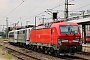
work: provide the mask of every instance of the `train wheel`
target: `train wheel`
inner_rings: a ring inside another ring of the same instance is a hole
[[[29,46],[27,45],[25,47],[27,50]]]
[[[32,51],[34,48],[32,44],[31,49]]]
[[[22,43],[20,43],[20,47],[22,47]]]
[[[26,44],[22,43],[22,47],[25,47],[25,45]]]
[[[50,54],[48,55],[51,55],[51,51],[47,52]]]
[[[51,48],[48,48],[48,54],[51,55]]]
[[[35,47],[34,45],[34,51],[38,50],[37,49],[36,45]]]
[[[31,46],[33,45],[28,45],[27,49],[31,50]]]
[[[55,56],[59,56],[59,54],[57,50],[53,53],[55,53]]]
[[[40,49],[36,50],[39,52],[40,52]]]
[[[50,49],[51,54],[54,54],[54,50],[55,49],[51,48]]]
[[[46,55],[48,52],[46,47],[45,50]]]

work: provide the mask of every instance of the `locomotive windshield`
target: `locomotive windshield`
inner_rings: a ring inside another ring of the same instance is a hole
[[[61,34],[77,34],[78,32],[78,26],[75,26],[68,25],[64,26],[60,26],[60,30]]]

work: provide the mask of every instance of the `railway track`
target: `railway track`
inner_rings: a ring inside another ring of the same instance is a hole
[[[90,53],[86,52],[78,52],[80,53],[76,53],[75,56],[82,57],[85,59],[90,60]]]
[[[22,48],[8,44],[6,40],[5,42],[0,43],[1,45],[6,47],[5,50],[9,51],[7,52],[15,56],[20,60],[86,60],[88,59],[78,56],[60,56],[56,57],[55,55],[50,55],[43,53],[45,54],[38,52],[37,52],[23,48]],[[90,56],[90,55],[89,54],[89,56]]]
[[[19,51],[17,51],[13,49],[7,47],[5,48],[9,51],[7,52],[13,55],[19,59],[22,60],[41,60],[41,59],[31,56]]]
[[[5,48],[4,50],[7,50],[9,54],[9,53],[18,58],[19,60],[42,60],[31,55],[28,54],[26,54],[26,52],[23,52],[24,51],[23,48],[21,49],[17,47],[14,46],[12,46],[8,44],[5,39],[5,42],[0,44],[0,46],[4,46]],[[5,43],[7,43],[5,44]],[[29,52],[31,52],[29,51]],[[28,52],[27,53],[28,53]]]

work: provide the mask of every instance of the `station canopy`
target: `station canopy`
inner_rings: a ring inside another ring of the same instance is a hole
[[[84,18],[75,20],[71,20],[67,22],[74,22],[80,24],[90,25],[90,16],[89,18]]]

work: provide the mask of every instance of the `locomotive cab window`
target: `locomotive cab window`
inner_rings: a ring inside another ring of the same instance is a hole
[[[60,26],[60,32],[63,34],[78,34],[78,26],[75,26],[67,25],[65,26]]]
[[[10,32],[9,35],[9,39],[12,38],[14,38],[14,32]]]

